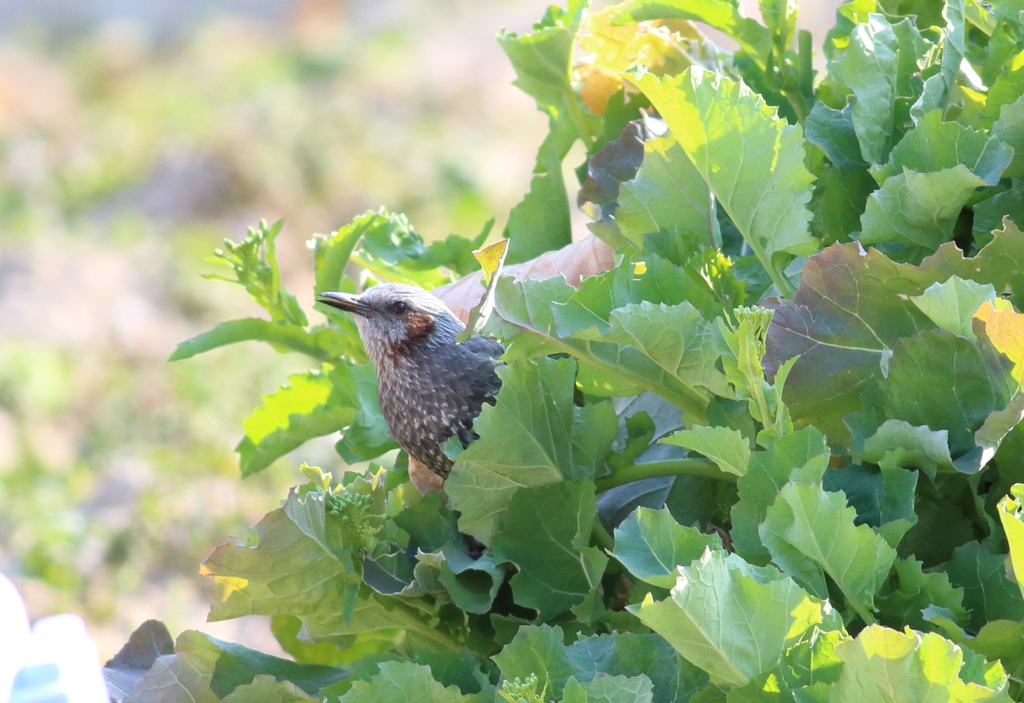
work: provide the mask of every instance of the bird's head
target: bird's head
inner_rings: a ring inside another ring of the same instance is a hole
[[[452,344],[464,326],[443,302],[425,290],[414,286],[392,283],[384,283],[372,287],[358,295],[336,292],[326,292],[318,296],[318,301],[353,314],[367,353],[378,363],[387,357],[404,356],[418,348]]]

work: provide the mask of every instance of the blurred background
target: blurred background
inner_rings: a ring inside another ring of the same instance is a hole
[[[370,207],[403,211],[426,239],[476,234],[488,217],[497,216],[496,233],[528,186],[536,149],[546,133],[546,120],[511,83],[515,75],[493,36],[500,27],[524,33],[543,13],[548,0],[152,0],[4,0],[0,5],[0,569],[20,587],[33,618],[70,611],[84,616],[104,658],[112,656],[143,619],[162,618],[174,635],[189,627],[280,655],[264,618],[205,624],[212,586],[196,569],[213,548],[253,525],[301,480],[296,468],[303,459],[332,470],[338,464],[329,443],[305,448],[242,483],[234,451],[244,417],[289,374],[307,368],[304,359],[252,344],[227,348],[173,365],[165,361],[177,343],[226,319],[260,314],[241,287],[201,280],[197,274],[216,270],[204,260],[225,237],[239,240],[258,219],[286,219],[278,244],[283,279],[304,306],[312,305],[311,255],[304,243],[313,233],[332,231]],[[801,24],[814,30],[816,47],[833,20],[837,0],[803,2]]]

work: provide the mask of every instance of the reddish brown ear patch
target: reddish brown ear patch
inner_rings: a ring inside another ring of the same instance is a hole
[[[406,334],[404,339],[398,344],[390,345],[390,353],[396,355],[406,354],[418,343],[429,336],[435,330],[435,320],[433,316],[425,313],[410,313],[403,318]]]
[[[434,317],[425,313],[411,313],[406,316],[404,320],[406,328],[407,343],[411,344],[430,335],[434,331],[435,325]]]

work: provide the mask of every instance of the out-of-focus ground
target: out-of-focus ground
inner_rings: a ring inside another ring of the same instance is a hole
[[[112,655],[137,625],[151,616],[164,620],[173,633],[192,627],[269,652],[280,652],[263,618],[205,624],[212,586],[196,569],[217,543],[239,536],[284,497],[303,460],[333,469],[339,464],[328,441],[307,447],[242,483],[233,451],[243,418],[290,373],[307,368],[303,361],[256,345],[231,347],[173,365],[165,361],[177,343],[225,319],[260,314],[241,288],[198,278],[215,269],[203,260],[224,237],[239,239],[259,218],[287,220],[278,246],[284,280],[305,307],[311,303],[311,256],[304,243],[313,232],[334,230],[365,210],[383,205],[406,214],[426,238],[477,233],[486,219],[496,215],[500,232],[509,209],[522,197],[546,123],[530,99],[510,85],[515,75],[493,37],[499,27],[525,32],[543,13],[547,0],[260,0],[189,3],[166,0],[8,0],[0,8],[0,571],[14,578],[35,618],[62,611],[83,615],[104,657]],[[832,20],[836,1],[804,3],[818,43]]]

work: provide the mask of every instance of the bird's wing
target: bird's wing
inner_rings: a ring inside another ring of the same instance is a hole
[[[481,335],[476,335],[462,342],[462,346],[473,353],[483,355],[493,359],[496,359],[504,353],[504,347],[497,341],[491,338]]]

